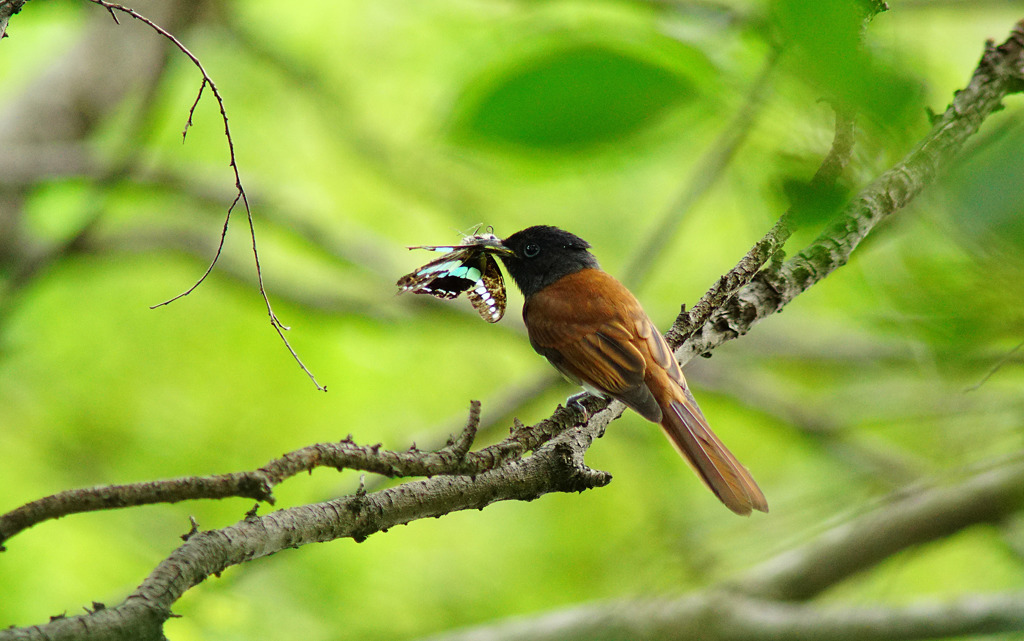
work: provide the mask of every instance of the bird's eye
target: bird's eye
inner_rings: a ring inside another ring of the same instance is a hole
[[[537,256],[540,252],[540,247],[536,244],[529,244],[524,247],[523,251],[524,255],[528,258],[532,258]]]

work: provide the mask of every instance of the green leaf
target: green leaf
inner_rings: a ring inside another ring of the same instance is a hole
[[[668,110],[693,98],[696,90],[689,79],[668,68],[633,55],[597,45],[583,45],[560,49],[503,70],[491,72],[473,82],[479,89],[467,89],[455,117],[455,137],[461,142],[482,141],[539,150],[578,150],[628,137],[653,123]]]

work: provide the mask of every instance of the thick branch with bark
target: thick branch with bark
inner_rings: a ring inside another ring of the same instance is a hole
[[[124,485],[102,486],[65,491],[31,502],[0,516],[0,551],[4,551],[3,543],[15,535],[41,522],[79,513],[161,503],[172,503],[188,500],[240,497],[275,503],[272,488],[290,477],[321,467],[372,472],[388,478],[451,475],[475,476],[499,467],[535,449],[566,429],[568,422],[549,419],[532,426],[517,425],[509,437],[496,444],[471,452],[480,418],[480,403],[473,400],[467,425],[459,435],[450,439],[446,446],[435,451],[420,451],[415,446],[403,452],[382,449],[380,445],[360,446],[349,437],[340,442],[315,444],[288,453],[256,470],[199,477],[186,477]],[[562,409],[563,415],[570,419],[577,413]]]
[[[28,0],[0,0],[0,38],[6,37],[6,31],[10,18],[19,12],[24,4]]]
[[[119,605],[83,615],[57,619],[45,625],[0,631],[0,640],[23,639],[162,639],[162,624],[171,615],[171,607],[188,589],[232,566],[290,548],[348,537],[360,542],[372,534],[419,519],[435,517],[466,509],[481,509],[497,501],[512,500],[530,501],[550,492],[577,492],[607,484],[612,478],[606,473],[589,469],[583,462],[583,454],[614,414],[608,411],[592,418],[586,429],[567,430],[529,456],[476,476],[439,476],[368,494],[359,493],[331,501],[281,510],[262,517],[253,515],[232,526],[218,530],[195,533],[155,569],[140,586]]]

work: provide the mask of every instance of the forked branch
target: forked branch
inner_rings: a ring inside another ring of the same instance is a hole
[[[456,436],[451,438],[446,446],[434,451],[421,451],[413,447],[405,451],[384,450],[380,445],[360,446],[349,437],[339,442],[314,444],[288,453],[256,470],[199,477],[187,477],[130,484],[102,486],[65,491],[31,502],[0,516],[0,547],[13,536],[41,522],[74,514],[160,503],[173,503],[188,500],[217,499],[236,497],[274,503],[273,488],[284,480],[319,467],[370,472],[391,478],[465,475],[471,477],[499,467],[535,449],[564,429],[564,425],[550,419],[531,427],[518,424],[509,437],[498,443],[474,452],[470,451],[480,422],[480,402],[472,401],[466,427]]]

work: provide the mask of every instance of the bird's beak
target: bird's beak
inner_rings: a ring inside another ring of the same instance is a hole
[[[515,251],[507,247],[506,247],[500,239],[495,237],[480,241],[480,246],[484,247],[489,252],[501,256],[515,256]]]

